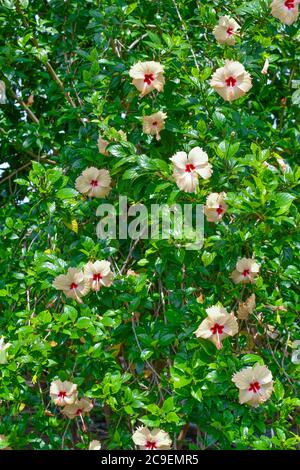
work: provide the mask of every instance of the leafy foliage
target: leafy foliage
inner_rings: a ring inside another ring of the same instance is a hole
[[[7,103],[0,106],[1,174],[0,335],[11,343],[6,364],[1,365],[0,408],[0,431],[14,449],[86,448],[90,439],[99,438],[107,449],[132,449],[132,432],[138,423],[161,428],[177,439],[177,446],[192,449],[294,449],[298,447],[299,365],[291,362],[292,342],[299,339],[299,239],[296,234],[300,216],[297,207],[300,173],[296,158],[299,147],[299,130],[296,120],[299,102],[299,82],[297,75],[299,34],[296,24],[287,27],[271,16],[269,1],[122,1],[97,0],[79,1],[1,0],[0,5],[0,79],[6,83]],[[198,251],[187,251],[173,240],[142,240],[134,246],[130,240],[97,241],[96,233],[98,201],[84,198],[75,190],[74,181],[88,165],[108,169],[113,179],[113,189],[105,200],[117,206],[119,194],[127,196],[129,203],[204,203],[208,193],[226,191],[229,210],[220,224],[206,223],[204,247]],[[83,305],[62,296],[51,286],[54,278],[72,266],[82,267],[87,261],[108,258],[116,274],[112,287],[85,296]],[[239,335],[226,340],[220,352],[208,341],[195,338],[195,327],[206,317],[205,308],[221,302],[229,311],[254,292],[258,306],[247,322],[241,322]],[[202,182],[196,195],[179,191],[171,174],[170,157],[179,150],[189,150],[198,145],[207,151],[214,170],[211,180]],[[276,381],[272,398],[255,410],[238,402],[238,390],[230,380],[234,372],[257,362],[268,365]],[[72,380],[84,394],[96,402],[87,422],[88,434],[72,421],[70,426],[50,400],[49,387],[53,379]],[[240,61],[253,78],[253,88],[245,97],[228,104],[208,85],[212,72],[228,58]],[[155,59],[165,66],[165,90],[139,99],[127,72],[135,62]],[[238,257],[255,257],[262,269],[255,285],[233,285],[230,276]],[[221,46],[211,32],[222,14],[233,16],[243,28],[235,46]],[[160,110],[169,114],[159,142],[142,133],[141,117]],[[97,142],[99,133],[110,142],[108,156],[98,153]],[[260,74],[265,58],[270,60],[269,75]],[[287,167],[283,173],[278,158],[283,159]],[[130,267],[138,276],[125,275]],[[127,141],[117,131],[126,132]]]

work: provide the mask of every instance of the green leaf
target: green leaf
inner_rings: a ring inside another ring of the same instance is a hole
[[[279,380],[280,379],[276,379],[274,385],[274,393],[277,400],[282,400],[284,398],[284,394],[285,394],[284,388],[282,384]]]
[[[203,398],[202,392],[200,388],[193,387],[191,391],[191,394],[197,401],[201,402]]]
[[[60,189],[56,194],[56,197],[63,200],[64,199],[71,199],[77,196],[78,194],[78,193],[75,189],[71,188],[62,188],[64,189]]]
[[[91,319],[88,317],[81,317],[77,320],[76,325],[76,327],[80,329],[86,329],[90,327],[91,325]]]

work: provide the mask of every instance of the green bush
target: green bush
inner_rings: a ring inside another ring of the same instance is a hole
[[[1,166],[0,335],[3,339],[0,355],[0,424],[1,446],[16,449],[87,449],[91,440],[100,440],[104,449],[134,449],[132,434],[138,425],[162,429],[170,434],[174,449],[299,449],[299,361],[295,352],[299,338],[299,248],[297,203],[300,173],[297,161],[300,134],[297,119],[299,100],[299,34],[296,23],[285,25],[272,15],[268,0],[240,1],[118,1],[1,0],[0,5],[0,78],[7,97],[0,106]],[[128,197],[128,204],[205,204],[208,194],[225,192],[228,209],[220,223],[205,222],[204,246],[198,250],[187,250],[183,240],[126,239],[98,240],[96,233],[99,202],[111,203],[118,210],[119,194]],[[111,286],[87,294],[80,303],[53,288],[53,280],[71,267],[83,268],[88,261],[108,260],[115,277]],[[238,319],[239,333],[225,339],[219,351],[212,342],[195,336],[195,331],[206,316],[206,309],[218,304],[237,314],[239,304],[255,293],[256,307],[246,320]],[[208,180],[201,179],[194,194],[177,188],[170,159],[177,151],[188,151],[199,146],[207,153],[214,172]],[[256,408],[239,403],[239,390],[232,381],[233,374],[255,364],[266,365],[274,378],[274,390],[270,398]],[[211,76],[228,59],[240,62],[252,78],[252,88],[236,101],[226,101],[210,87]],[[83,419],[68,420],[49,396],[51,382],[58,379],[77,383],[79,397],[88,397],[95,406]],[[155,61],[164,65],[165,86],[163,92],[154,91],[141,98],[129,75],[130,68],[138,62]],[[113,189],[102,199],[86,197],[75,189],[75,181],[88,166],[110,171]],[[242,27],[234,45],[219,45],[212,32],[221,15],[231,15]],[[240,258],[254,258],[261,268],[253,283],[235,285],[230,276]],[[167,116],[160,140],[142,132],[142,117],[162,110]],[[108,142],[105,155],[98,152],[98,135]],[[267,58],[270,63],[268,74],[260,73]]]

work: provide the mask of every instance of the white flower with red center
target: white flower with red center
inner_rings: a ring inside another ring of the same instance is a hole
[[[73,419],[77,417],[81,418],[85,415],[89,413],[93,407],[93,403],[87,398],[82,398],[82,399],[75,401],[75,403],[68,405],[67,405],[63,408],[62,413],[68,417],[69,419]]]
[[[253,367],[247,367],[238,372],[233,375],[232,380],[239,389],[239,402],[242,404],[246,403],[251,406],[256,407],[267,400],[271,396],[273,389],[273,384],[272,375],[269,369],[264,365],[258,365],[258,364]]]
[[[286,25],[290,25],[296,21],[297,21],[299,10],[298,6],[300,2],[300,0],[273,0],[271,4],[271,8],[272,8],[271,12],[274,17],[278,19]]]
[[[188,153],[182,151],[177,153],[170,158],[174,165],[173,177],[175,178],[177,185],[179,189],[190,193],[194,192],[199,183],[199,175],[204,179],[209,179],[213,172],[211,164],[208,163],[208,155],[199,147],[195,147]]]
[[[158,112],[148,116],[144,116],[143,119],[143,132],[146,134],[154,135],[156,136],[156,140],[160,140],[160,133],[165,127],[165,119],[167,118],[167,114],[160,111]]]
[[[230,336],[234,336],[238,331],[238,324],[233,312],[229,314],[225,308],[218,305],[216,305],[206,309],[207,317],[208,318],[204,319],[198,328],[195,332],[196,337],[207,339],[213,342],[218,349],[222,349],[222,342],[226,337]]]
[[[237,99],[244,95],[251,89],[252,85],[252,80],[250,75],[245,69],[243,65],[239,61],[226,60],[224,67],[218,68],[213,75],[210,84],[220,96],[224,98],[224,100],[228,101],[232,101]]]
[[[140,98],[146,95],[155,89],[159,92],[163,91],[165,81],[163,73],[164,73],[164,67],[160,63],[153,61],[149,61],[145,62],[139,62],[131,67],[129,74],[132,79],[133,77],[132,83],[140,92]]]
[[[206,204],[204,207],[204,212],[208,221],[211,222],[218,222],[220,221],[227,210],[227,206],[224,200],[226,196],[227,195],[224,192],[220,193],[212,193],[208,196],[206,200]]]
[[[98,169],[94,167],[89,167],[83,171],[81,175],[76,179],[75,186],[78,191],[86,196],[99,198],[104,197],[110,192],[111,188],[111,178],[108,170],[104,169]]]
[[[253,294],[244,302],[239,302],[238,307],[237,314],[239,319],[243,320],[247,320],[250,314],[252,313],[256,306],[256,298],[255,294]]]
[[[106,149],[106,148],[109,144],[109,141],[108,141],[104,139],[100,136],[99,135],[97,142],[99,153],[104,154],[102,155],[108,156],[109,154],[109,153]]]
[[[151,431],[146,427],[142,426],[137,428],[132,437],[133,440],[136,445],[139,446],[140,450],[167,450],[171,448],[172,441],[171,440],[169,434],[164,431],[159,429],[155,429]]]
[[[239,28],[240,30],[240,25],[233,19],[226,15],[219,18],[219,24],[214,28],[213,33],[217,41],[221,44],[234,45],[235,43],[235,36],[237,35]]]
[[[89,446],[89,450],[99,450],[101,449],[101,445],[100,441],[96,440],[94,440],[90,442]]]
[[[256,261],[254,259],[242,258],[236,263],[236,269],[232,272],[231,276],[232,280],[236,283],[253,283],[255,282],[255,278],[258,274],[260,269],[260,267]]]
[[[68,268],[67,274],[63,274],[56,277],[53,282],[53,286],[58,290],[62,290],[67,297],[72,298],[76,300],[80,303],[82,303],[81,297],[85,296],[89,291],[89,285],[84,276],[84,272],[76,268]]]
[[[267,58],[264,63],[263,67],[261,71],[262,74],[267,74],[268,72],[269,65],[269,61]]]
[[[84,275],[91,289],[95,291],[99,291],[102,286],[108,287],[112,284],[114,276],[110,268],[110,262],[103,260],[104,261],[89,262],[85,265],[84,270]]]
[[[51,382],[50,391],[50,396],[56,405],[59,406],[72,405],[77,399],[77,385],[71,382],[67,381],[56,380]]]

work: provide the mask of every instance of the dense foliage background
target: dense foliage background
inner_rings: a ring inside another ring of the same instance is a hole
[[[90,439],[101,439],[102,447],[112,449],[133,449],[132,433],[138,424],[162,428],[172,436],[175,448],[200,449],[295,449],[299,444],[298,387],[300,366],[291,361],[292,342],[299,339],[299,251],[297,199],[300,171],[295,162],[300,140],[296,120],[300,98],[296,67],[299,62],[299,25],[286,26],[270,15],[270,1],[201,1],[183,0],[145,1],[73,0],[1,0],[0,5],[0,79],[6,83],[7,103],[0,105],[1,168],[0,333],[11,345],[0,371],[0,432],[14,449],[58,449],[87,448]],[[220,224],[205,223],[205,245],[200,251],[187,251],[175,240],[143,240],[134,245],[130,240],[98,241],[96,235],[98,200],[85,198],[74,189],[74,181],[87,166],[109,169],[115,184],[106,201],[117,205],[119,194],[127,196],[130,204],[204,202],[208,193],[226,191],[229,210]],[[109,259],[116,274],[112,287],[88,295],[81,305],[63,296],[51,286],[54,278],[72,266],[80,266],[94,259]],[[212,343],[195,338],[194,331],[206,314],[204,309],[220,301],[229,311],[252,293],[256,293],[257,307],[247,322],[240,322],[240,334],[226,341],[219,352]],[[180,192],[174,180],[169,159],[178,150],[188,150],[198,145],[208,153],[214,172],[210,181],[202,181],[197,195]],[[232,373],[257,362],[266,364],[273,373],[276,388],[270,400],[256,409],[238,403],[238,390],[231,381]],[[86,422],[89,432],[83,433],[80,423],[67,421],[49,399],[49,385],[57,377],[77,383],[81,394],[93,398],[95,405]],[[227,57],[240,61],[253,78],[253,87],[246,96],[232,103],[225,102],[208,84],[213,72]],[[127,72],[134,63],[153,59],[165,65],[165,90],[140,99]],[[255,285],[234,285],[230,277],[238,257],[255,257],[262,269]],[[211,31],[224,13],[234,17],[243,28],[235,46],[219,46]],[[160,110],[169,114],[159,143],[142,133],[141,116]],[[101,155],[97,147],[98,134],[110,141],[109,156]],[[268,75],[260,74],[266,57],[271,62]],[[285,173],[277,161],[280,156],[287,165]],[[130,267],[138,276],[125,276]],[[127,141],[118,131],[126,132]]]

